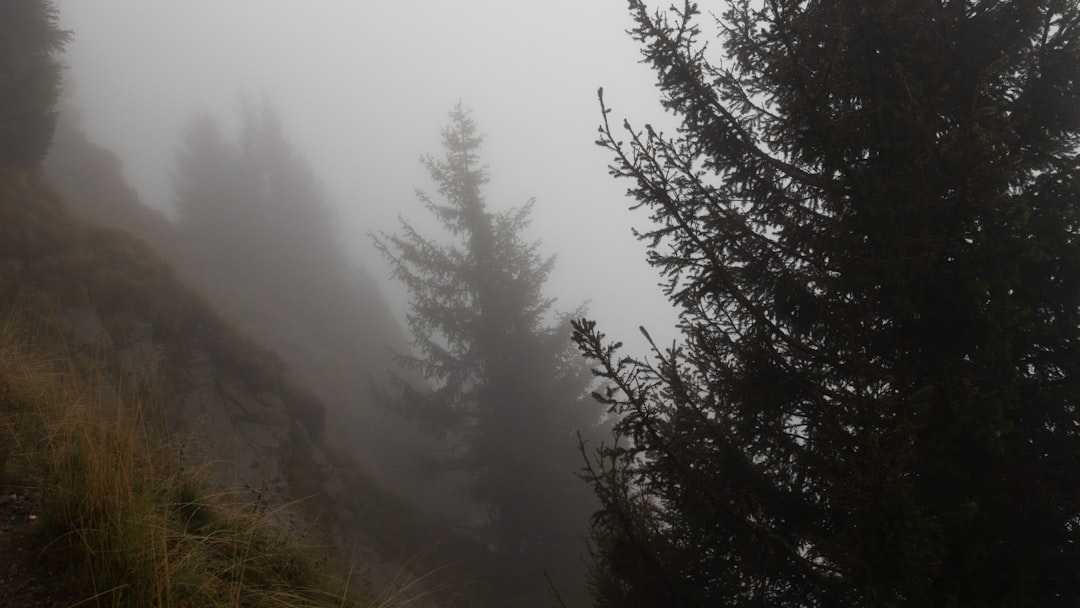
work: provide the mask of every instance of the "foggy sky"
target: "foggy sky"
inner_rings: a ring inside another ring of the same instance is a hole
[[[608,153],[593,144],[600,118],[595,89],[603,85],[615,126],[625,117],[635,124],[664,123],[651,71],[637,62],[641,55],[625,31],[630,25],[624,2],[565,0],[518,4],[495,0],[412,1],[296,0],[60,0],[62,26],[75,32],[66,59],[74,85],[72,96],[91,139],[119,154],[128,180],[148,205],[170,212],[173,197],[169,177],[183,125],[195,112],[207,110],[231,130],[240,91],[267,98],[278,108],[291,139],[308,160],[341,212],[342,230],[357,261],[370,269],[401,318],[406,295],[371,248],[368,232],[397,230],[397,214],[429,226],[414,189],[435,190],[417,159],[424,153],[441,156],[440,130],[448,124],[447,113],[460,100],[470,109],[486,141],[481,152],[493,178],[485,194],[492,209],[504,209],[537,198],[530,238],[543,238],[542,251],[560,256],[546,290],[565,312],[590,299],[590,315],[611,338],[624,340],[635,354],[645,354],[637,326],[644,324],[661,344],[671,342],[675,316],[656,284],[659,275],[645,264],[645,246],[630,235],[631,226],[648,227],[647,213],[626,211],[633,201],[623,194],[630,184],[607,175]]]

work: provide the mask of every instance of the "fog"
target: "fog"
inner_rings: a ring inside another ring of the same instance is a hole
[[[529,237],[543,240],[543,251],[559,255],[546,292],[558,298],[556,308],[568,312],[586,299],[601,328],[640,354],[645,350],[637,326],[644,325],[663,343],[673,338],[674,314],[657,286],[658,276],[645,262],[645,245],[632,237],[630,228],[649,222],[644,211],[630,212],[625,184],[607,175],[608,153],[593,144],[600,115],[595,91],[602,85],[616,125],[625,117],[638,124],[664,122],[650,71],[638,62],[639,52],[625,31],[630,22],[622,3],[563,1],[510,4],[493,0],[389,2],[250,0],[168,2],[163,0],[60,1],[62,26],[75,32],[68,49],[69,101],[79,109],[89,138],[119,155],[125,176],[147,204],[172,214],[173,195],[170,178],[183,127],[194,113],[206,110],[227,126],[234,118],[241,93],[266,98],[280,111],[286,131],[339,208],[342,232],[355,259],[376,277],[400,320],[408,299],[372,248],[368,233],[395,230],[399,213],[423,225],[426,215],[414,192],[432,187],[418,156],[440,154],[440,132],[447,124],[447,112],[460,101],[471,110],[485,141],[482,154],[492,177],[485,199],[496,210],[537,200]]]

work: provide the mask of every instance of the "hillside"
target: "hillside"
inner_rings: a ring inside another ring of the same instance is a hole
[[[201,293],[211,305],[241,331],[271,349],[303,385],[315,393],[327,409],[326,439],[337,448],[368,464],[381,481],[421,503],[446,502],[447,493],[432,494],[432,482],[411,468],[414,450],[431,442],[406,422],[376,406],[370,389],[386,380],[386,370],[393,366],[392,353],[409,351],[403,334],[374,282],[363,270],[354,269],[351,277],[329,277],[322,292],[309,294],[302,309],[290,308],[277,293],[268,293],[244,274],[215,259],[215,254],[159,211],[146,205],[125,181],[120,162],[112,152],[91,141],[81,129],[75,109],[67,108],[61,116],[44,168],[46,175],[62,194],[71,215],[96,224],[118,228],[144,241],[174,268],[178,277]]]
[[[0,319],[17,319],[17,326],[27,328],[28,352],[39,353],[66,378],[75,378],[91,401],[150,403],[147,418],[153,421],[154,435],[146,444],[164,449],[179,471],[196,472],[200,483],[266,513],[317,543],[352,547],[346,558],[369,572],[373,587],[384,587],[403,574],[371,553],[374,543],[390,548],[408,536],[407,507],[324,446],[324,409],[317,398],[291,380],[284,362],[217,317],[208,303],[180,282],[167,264],[138,239],[117,230],[95,226],[67,216],[60,196],[40,174],[8,168],[0,171]],[[380,521],[383,538],[371,539],[350,520]],[[5,417],[4,430],[32,444],[33,427],[21,428]],[[49,477],[16,475],[24,483],[49,485]],[[17,394],[9,381],[4,394]]]
[[[409,347],[373,280],[356,268],[352,277],[330,272],[309,284],[299,307],[252,279],[257,268],[223,262],[179,221],[172,221],[159,211],[147,207],[124,179],[121,164],[111,152],[89,140],[69,112],[59,125],[44,168],[73,217],[122,230],[165,258],[183,283],[192,286],[208,304],[242,334],[267,347],[298,384],[311,390],[325,409],[322,437],[325,451],[340,463],[329,479],[329,487],[306,490],[313,494],[324,488],[337,539],[353,547],[374,547],[393,561],[419,554],[426,556],[414,569],[441,572],[432,585],[455,590],[440,595],[441,601],[464,592],[460,581],[469,580],[468,605],[504,605],[509,593],[520,595],[522,590],[506,575],[504,563],[475,528],[487,515],[478,512],[461,490],[462,475],[436,475],[437,462],[454,444],[454,437],[435,438],[422,432],[411,420],[376,404],[372,390],[388,380],[394,352],[408,352]],[[530,592],[540,603],[547,600],[546,581],[539,570],[532,572]],[[398,577],[392,567],[383,579]]]
[[[45,346],[39,336],[52,334],[48,327],[35,326],[26,312],[9,310],[0,327],[0,604],[6,608],[59,607],[82,605],[111,606],[351,606],[358,608],[384,604],[356,579],[319,564],[331,553],[310,543],[316,537],[286,508],[270,506],[268,492],[246,488],[231,492],[213,484],[203,468],[185,465],[182,455],[188,436],[172,435],[163,427],[154,390],[143,387],[127,387],[79,367],[62,348]]]
[[[308,447],[323,434],[323,411],[315,397],[290,383],[283,363],[219,320],[203,300],[180,284],[168,266],[142,243],[123,233],[90,225],[65,216],[60,198],[39,176],[17,171],[5,171],[0,176],[0,305],[9,310],[18,307],[31,323],[53,328],[52,342],[65,344],[76,363],[100,365],[91,355],[103,357],[108,373],[153,386],[167,398],[163,408],[172,430],[191,433],[193,441],[188,458],[207,460],[210,455],[226,464],[215,465],[221,482],[258,486],[267,482],[284,495],[290,494],[289,466],[312,466]]]

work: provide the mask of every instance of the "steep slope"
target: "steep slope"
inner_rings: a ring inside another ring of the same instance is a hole
[[[44,168],[73,215],[98,224],[122,229],[141,239],[166,258],[183,281],[202,292],[215,308],[238,328],[275,352],[301,383],[319,396],[327,411],[326,440],[364,462],[387,484],[423,503],[443,502],[445,494],[431,494],[432,483],[411,469],[411,450],[430,442],[403,420],[376,407],[370,388],[386,379],[385,370],[392,365],[392,352],[407,352],[406,339],[374,283],[361,269],[352,277],[343,277],[332,293],[313,297],[302,315],[259,289],[247,277],[228,270],[159,211],[147,207],[123,178],[120,163],[113,153],[88,140],[71,108],[62,117]]]
[[[305,544],[294,521],[281,517],[285,512],[270,509],[261,496],[227,494],[207,482],[204,469],[184,467],[176,456],[185,438],[170,439],[162,430],[153,390],[116,383],[109,389],[101,373],[87,373],[62,346],[49,347],[42,338],[53,331],[37,324],[29,312],[16,310],[0,316],[0,606],[7,608],[62,608],[72,606],[168,606],[172,608],[236,608],[240,606],[293,606],[297,608],[369,608],[379,600],[353,585],[346,573],[318,565],[326,554]]]
[[[310,295],[311,305],[300,313],[262,290],[242,272],[231,271],[162,214],[145,206],[124,180],[116,156],[87,139],[76,124],[64,120],[58,130],[45,168],[51,182],[61,191],[72,216],[128,231],[165,256],[183,282],[196,288],[217,311],[243,333],[271,349],[297,381],[316,395],[326,409],[323,435],[330,459],[338,463],[331,478],[305,493],[325,492],[327,509],[345,542],[361,549],[373,546],[392,559],[424,552],[424,563],[414,565],[422,571],[441,568],[434,586],[448,585],[461,594],[460,579],[473,580],[470,601],[475,603],[499,582],[483,580],[500,567],[489,546],[470,531],[482,517],[460,492],[461,477],[436,477],[431,464],[454,438],[438,443],[399,415],[376,407],[371,389],[387,379],[393,351],[406,352],[409,346],[373,281],[361,272],[332,289]],[[381,566],[385,578],[394,578],[396,573]],[[334,460],[335,454],[361,466]],[[453,570],[442,568],[447,562],[456,564]]]
[[[219,320],[203,300],[179,284],[169,267],[142,243],[122,232],[96,227],[65,217],[59,196],[39,177],[26,172],[0,171],[0,307],[20,307],[57,331],[53,339],[64,342],[87,366],[105,361],[113,374],[153,385],[168,398],[163,408],[175,430],[190,433],[192,443],[188,458],[214,462],[221,483],[259,487],[266,484],[283,496],[290,496],[289,467],[311,465],[300,461],[323,431],[323,411],[315,397],[290,383],[283,363]]]
[[[373,545],[393,552],[411,544],[421,525],[409,518],[409,508],[348,462],[324,446],[324,410],[317,397],[293,382],[283,361],[222,320],[204,299],[180,282],[169,267],[144,243],[122,231],[95,226],[66,215],[61,197],[41,175],[23,171],[0,168],[0,319],[15,314],[34,327],[43,347],[62,354],[79,376],[93,377],[104,392],[150,392],[184,469],[197,471],[215,487],[245,493],[261,507],[291,518],[316,539],[349,549],[346,559],[360,564],[376,587],[407,583],[411,576],[373,554]]]
[[[121,162],[114,154],[92,143],[79,126],[78,112],[73,108],[67,106],[61,113],[43,169],[50,181],[64,196],[66,208],[74,215],[104,226],[116,227],[137,235],[169,259],[180,257],[180,238],[170,221],[163,213],[135,203],[139,199],[134,190],[123,180]]]

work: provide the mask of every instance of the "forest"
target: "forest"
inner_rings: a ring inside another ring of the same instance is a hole
[[[621,8],[557,2],[514,10],[487,0],[366,7],[252,1],[158,6],[127,0],[105,9],[73,0],[0,0],[0,606],[631,607],[1074,607],[1080,600],[1080,1],[998,0],[628,2]]]

